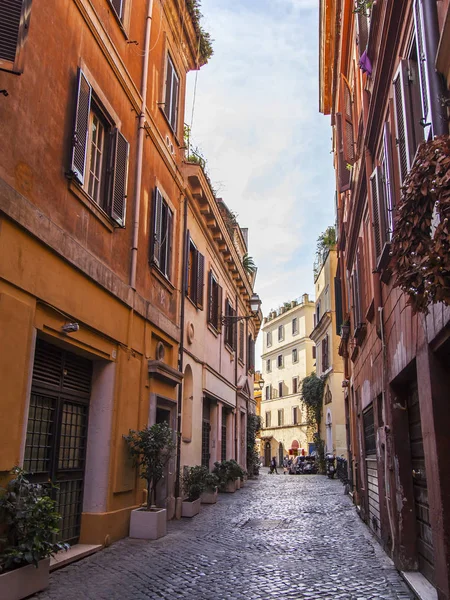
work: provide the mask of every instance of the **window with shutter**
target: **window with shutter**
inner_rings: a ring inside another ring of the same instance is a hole
[[[189,236],[188,245],[188,261],[187,265],[188,269],[187,274],[187,285],[186,294],[192,302],[196,303],[197,290],[197,280],[198,268],[197,264],[198,260],[198,252],[196,247],[194,243]]]
[[[10,71],[19,74],[23,72],[23,55],[24,47],[30,23],[31,0],[2,0],[0,3],[0,69]]]
[[[336,335],[341,335],[341,328],[343,321],[342,291],[342,286],[340,276],[336,276],[334,279],[335,293],[335,304],[336,326]]]
[[[378,265],[386,240],[386,216],[384,208],[386,205],[384,199],[384,192],[381,177],[380,167],[376,167],[372,174],[370,179],[371,185],[372,213],[373,217],[373,224],[374,240],[376,261]]]
[[[279,411],[278,409],[278,426],[282,427],[284,424],[284,409],[280,409]],[[280,397],[282,397],[282,392],[281,390]],[[284,385],[281,382],[280,386]]]
[[[159,189],[155,187],[152,220],[152,240],[150,252],[150,260],[166,278],[170,280],[172,253],[173,225],[173,214],[167,203],[164,199]]]
[[[255,366],[255,343],[251,334],[248,336],[247,357],[247,371],[250,372],[254,372]]]
[[[367,47],[368,40],[369,34],[369,17],[362,11],[357,13],[356,18],[358,41],[359,54],[360,56],[366,51]]]
[[[298,412],[298,407],[294,406],[296,407],[293,407],[293,425],[298,424],[299,419],[298,418],[299,410]]]
[[[316,359],[316,346],[313,346],[312,349],[312,355],[313,359]]]
[[[271,372],[271,359],[267,359],[266,362],[266,372],[269,373]]]
[[[239,359],[244,362],[244,357],[245,347],[244,349],[245,343],[245,332],[244,323],[240,321],[239,326]]]
[[[167,54],[166,71],[165,98],[164,107],[164,112],[173,131],[177,133],[178,110],[179,92],[179,78],[177,74],[171,57]]]
[[[225,338],[225,343],[231,348],[235,351],[236,341],[236,330],[237,324],[235,320],[233,323],[233,319],[236,315],[236,311],[231,304],[227,298],[225,305],[225,313],[226,317],[230,317],[232,318],[226,321]]]
[[[266,429],[267,428],[271,426],[271,412],[269,411],[268,410],[265,414]]]
[[[292,321],[292,334],[295,335],[298,333],[298,322],[297,318],[294,318]]]
[[[129,152],[129,144],[121,132],[113,126],[111,118],[104,111],[83,71],[79,68],[78,72],[74,131],[72,141],[72,152],[70,174],[82,187],[91,200],[101,207],[114,222],[121,227],[125,227]]]
[[[383,211],[385,214],[386,241],[390,241],[392,236],[393,230],[394,198],[394,183],[393,172],[392,149],[392,142],[389,122],[385,122],[383,133],[383,153],[382,170],[383,192]]]
[[[278,397],[283,397],[283,382],[279,382],[278,387]]]
[[[351,91],[348,82],[341,73],[341,99],[343,111],[342,112],[342,135],[343,157],[346,163],[352,166],[355,160],[354,141],[353,114],[353,107]]]
[[[420,91],[422,111],[422,117],[420,122],[423,128],[424,138],[428,140],[433,137],[432,126],[431,103],[430,94],[430,90],[427,65],[428,59],[425,40],[425,35],[422,2],[415,0],[414,5],[414,21],[417,46],[417,58],[420,83]]]
[[[298,392],[298,378],[296,377],[294,377],[292,381],[292,392],[293,394],[297,394]]]
[[[298,361],[298,352],[297,348],[294,348],[292,351],[292,361],[293,363],[297,363]]]
[[[272,332],[267,332],[266,337],[266,341],[267,347],[270,347],[272,344]]]
[[[342,114],[338,113],[336,115],[336,135],[338,180],[339,192],[343,192],[350,189],[351,175],[351,171],[348,167],[348,163],[345,159],[344,152],[343,127],[343,119]]]
[[[402,60],[393,81],[396,128],[396,139],[400,178],[400,184],[402,184],[411,167],[418,144],[424,139],[420,124],[421,117],[420,102],[420,95],[418,81],[416,47],[414,43],[412,47],[412,52],[408,60]]]
[[[121,227],[125,227],[127,189],[128,169],[129,145],[124,136],[116,129],[115,129],[112,135],[112,149],[111,153],[112,157],[111,163],[112,167],[111,173],[112,179],[112,183],[110,195],[110,215],[115,222]]]
[[[197,252],[197,276],[196,281],[197,285],[196,296],[196,300],[197,308],[203,311],[204,303],[203,299],[204,295],[203,288],[204,290],[204,280],[205,274],[204,276],[205,271],[204,267],[205,263],[205,257],[199,252]]]
[[[270,400],[270,386],[266,386],[265,391],[265,398],[266,400]]]
[[[278,368],[282,368],[283,366],[283,355],[278,355],[277,360],[277,362]]]
[[[123,22],[124,10],[124,0],[110,0],[110,3],[112,6],[116,15],[121,22]]]
[[[282,325],[281,324],[278,328],[278,341],[283,341],[284,339],[284,326]]]
[[[222,329],[222,289],[212,271],[210,269],[208,280],[208,323],[213,326],[216,331],[220,332]]]

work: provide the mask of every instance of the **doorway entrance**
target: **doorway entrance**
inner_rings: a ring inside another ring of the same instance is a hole
[[[419,568],[420,572],[434,585],[434,555],[432,534],[429,511],[427,481],[425,467],[425,462],[418,391],[417,385],[413,384],[409,390],[407,400],[410,448],[413,483],[415,513],[417,528],[417,545]]]
[[[56,500],[58,513],[62,516],[58,540],[71,544],[76,544],[80,536],[87,437],[89,403],[91,391],[92,362],[85,358],[64,350],[38,338],[36,344],[25,448],[24,469],[32,474],[30,478],[34,482],[50,483],[54,486],[50,490],[50,494]]]
[[[265,447],[264,462],[266,467],[270,467],[271,457],[271,446],[270,442],[266,442]]]

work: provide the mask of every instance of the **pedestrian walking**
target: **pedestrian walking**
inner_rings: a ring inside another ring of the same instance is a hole
[[[287,471],[288,472],[289,469],[288,464],[289,458],[287,455],[284,459],[283,464],[283,472],[285,475]]]
[[[278,474],[277,467],[276,458],[274,457],[272,457],[271,462],[270,469],[269,473],[272,474],[275,472],[277,474]]]

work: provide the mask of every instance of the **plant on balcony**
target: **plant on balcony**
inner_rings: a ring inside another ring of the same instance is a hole
[[[370,13],[370,11],[375,3],[376,0],[355,0],[355,7],[353,12],[355,13],[359,13],[363,14],[367,17]]]
[[[201,5],[200,0],[186,0],[186,7],[191,17],[195,32],[199,41],[199,56],[205,64],[213,54],[212,41],[213,41],[209,33],[204,30],[200,23],[202,16],[203,16],[200,10]]]
[[[395,279],[394,285],[400,288],[408,297],[408,301],[414,312],[429,313],[429,304],[440,302],[450,306],[450,137],[445,135],[428,142],[422,142],[418,149],[414,163],[403,184],[402,193],[395,220],[391,248],[391,265]]]

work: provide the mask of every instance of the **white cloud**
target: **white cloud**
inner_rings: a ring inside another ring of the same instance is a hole
[[[242,0],[238,3],[231,3],[227,0],[203,0],[204,25],[214,39],[214,54],[209,65],[202,68],[198,76],[193,128],[193,138],[207,158],[210,175],[229,207],[238,213],[241,226],[249,228],[249,251],[258,265],[257,290],[263,301],[263,308],[266,313],[283,302],[307,292],[313,293],[312,266],[317,236],[334,220],[334,177],[332,167],[329,119],[318,114],[318,0]],[[186,119],[189,123],[192,105],[188,100]],[[190,75],[190,97],[191,101],[194,75]]]

